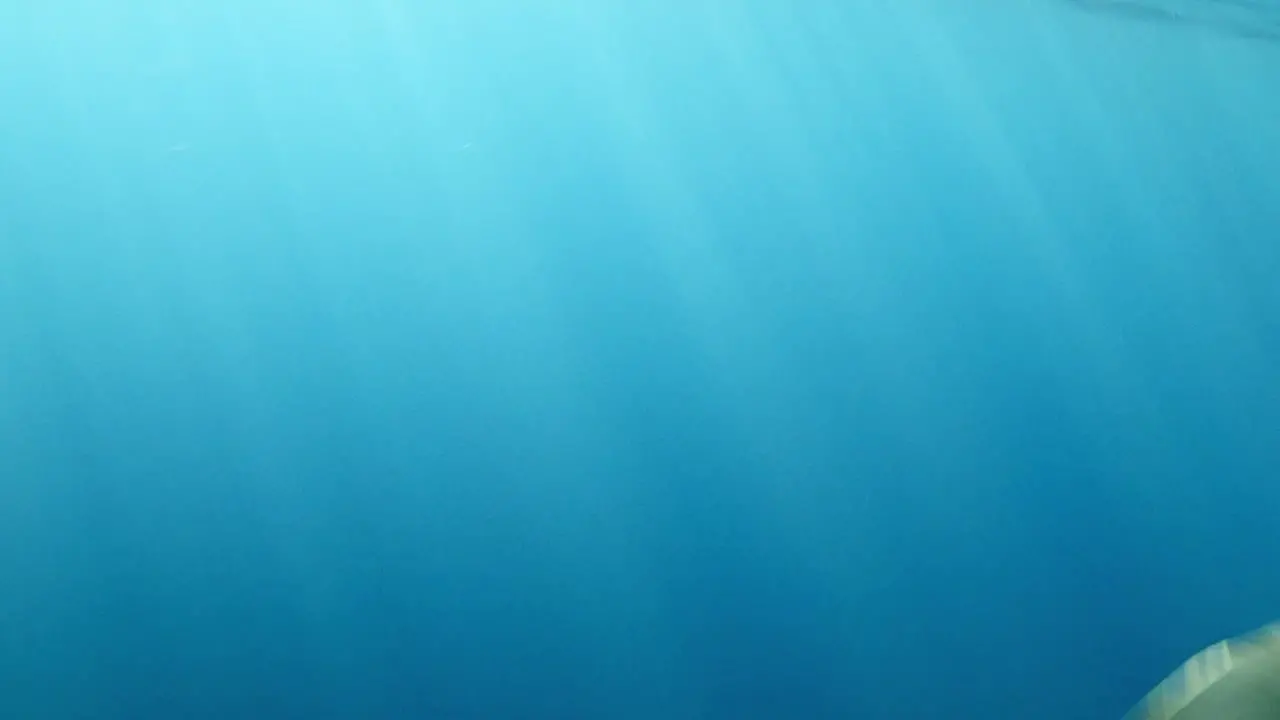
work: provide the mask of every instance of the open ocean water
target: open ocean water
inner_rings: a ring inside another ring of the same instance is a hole
[[[1114,719],[1200,647],[1280,617],[1280,8],[1264,0],[227,0],[11,0],[0,5],[0,718],[7,720],[405,719],[472,720]]]

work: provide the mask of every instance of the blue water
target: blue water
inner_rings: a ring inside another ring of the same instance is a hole
[[[34,0],[0,5],[0,717],[37,720],[346,718],[689,720],[813,718],[1116,718],[1191,652],[1280,615],[1280,44],[1203,22],[1170,22],[1058,0],[732,2],[727,0],[75,2]]]

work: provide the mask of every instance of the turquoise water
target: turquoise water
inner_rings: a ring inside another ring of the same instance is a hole
[[[672,720],[957,717],[1116,718],[1188,654],[1280,615],[1280,481],[1280,44],[1238,26],[1269,27],[1257,3],[1044,0],[736,2],[76,2],[53,0],[0,6],[0,718],[360,718]]]

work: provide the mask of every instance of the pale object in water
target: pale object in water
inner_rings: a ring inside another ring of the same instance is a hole
[[[1273,623],[1249,634],[1216,643],[1192,657],[1154,689],[1125,716],[1124,720],[1280,720],[1280,623]]]

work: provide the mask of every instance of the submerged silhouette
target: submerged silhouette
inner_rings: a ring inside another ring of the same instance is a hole
[[[1176,24],[1201,26],[1236,36],[1280,44],[1280,0],[1066,0],[1071,4],[1090,11],[1119,15],[1135,19]]]
[[[1280,624],[1272,624],[1248,634],[1215,643],[1191,658],[1153,690],[1125,716],[1124,720],[1273,720],[1280,717]]]

